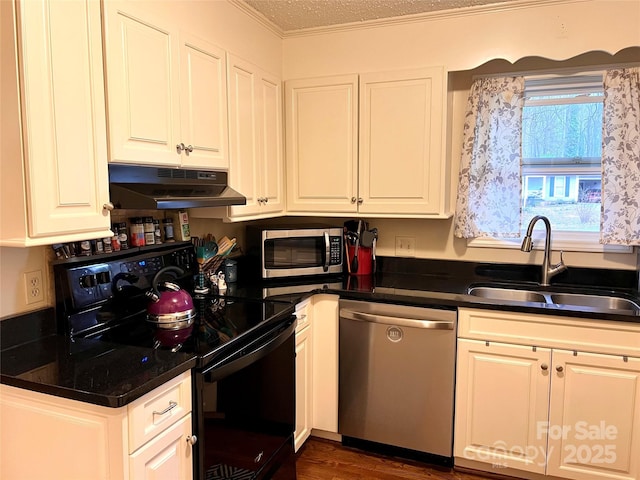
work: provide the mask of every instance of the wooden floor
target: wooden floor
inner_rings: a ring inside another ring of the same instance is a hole
[[[343,446],[337,442],[311,437],[306,442],[297,454],[297,480],[402,480],[406,479],[415,480],[429,479],[436,480],[484,480],[495,477],[483,477],[446,468],[432,467],[422,463],[395,459]]]

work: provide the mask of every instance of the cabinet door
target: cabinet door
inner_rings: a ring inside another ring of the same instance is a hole
[[[181,140],[188,148],[182,156],[182,165],[199,168],[221,168],[225,169],[229,168],[228,155],[226,59],[224,50],[189,34],[180,33],[180,65],[181,89],[180,102],[182,114]]]
[[[358,75],[343,75],[316,79],[294,80],[286,82],[286,123],[287,211],[292,212],[316,212],[357,213],[357,180],[358,145],[357,136],[358,108]]]
[[[363,199],[359,209],[359,213],[418,214],[440,214],[442,209],[447,182],[447,176],[443,166],[444,157],[442,135],[444,124],[443,108],[446,93],[443,68],[435,67],[403,72],[375,73],[360,75],[359,196]]]
[[[130,478],[138,480],[156,479],[160,478],[167,479],[191,479],[193,475],[193,460],[192,451],[193,447],[189,441],[192,434],[192,425],[191,414],[188,414],[178,422],[146,444],[130,456]]]
[[[108,102],[110,161],[122,163],[169,165],[180,166],[181,157],[175,146],[180,143],[179,74],[179,43],[171,26],[151,17],[148,11],[124,2],[104,1],[106,39],[105,43]]]
[[[43,239],[70,233],[108,232],[110,223],[109,213],[102,207],[109,199],[108,186],[105,113],[100,10],[97,2],[77,0],[64,2],[42,0],[18,2],[20,41],[19,58],[22,70],[22,111],[25,164],[28,198],[29,237]]]
[[[473,340],[459,339],[458,344],[454,457],[544,474],[546,462],[547,433],[538,431],[539,426],[546,422],[548,412],[549,382],[551,353],[549,349],[494,343],[487,343]]]
[[[299,449],[310,435],[312,423],[312,386],[313,382],[312,375],[312,327],[308,325],[300,331],[296,333],[296,360],[296,421],[294,437],[294,448],[296,452]]]
[[[284,210],[284,167],[282,131],[282,107],[281,82],[279,78],[263,73],[260,78],[261,113],[260,117],[261,127],[261,157],[260,190],[262,199],[261,206],[261,214],[279,212]]]
[[[339,320],[338,297],[334,295],[314,295],[313,300],[312,319],[313,329],[313,410],[313,428],[334,433],[338,433],[338,356]]]
[[[251,64],[229,54],[228,58],[229,122],[230,150],[230,167],[229,184],[246,197],[247,203],[242,208],[236,207],[230,207],[231,215],[258,213],[260,206],[258,202],[259,192],[259,149],[258,100],[256,68]]]
[[[549,463],[547,474],[565,478],[580,479],[638,479],[640,474],[640,359],[620,356],[604,355],[554,350],[549,421]]]

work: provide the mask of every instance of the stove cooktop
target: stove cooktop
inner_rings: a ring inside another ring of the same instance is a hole
[[[146,320],[146,312],[142,311],[119,320],[101,331],[88,334],[88,338],[96,338],[115,343],[185,352],[198,355],[200,365],[208,364],[224,354],[231,348],[235,350],[250,342],[286,319],[288,315],[282,316],[283,312],[289,311],[293,315],[294,308],[290,303],[284,302],[206,296],[208,297],[194,298],[194,306],[196,310],[196,319],[191,327],[173,332],[166,330],[162,331]],[[94,311],[95,316],[109,316],[108,312]]]

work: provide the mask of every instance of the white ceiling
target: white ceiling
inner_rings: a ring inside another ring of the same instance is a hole
[[[431,12],[500,3],[508,3],[518,0],[242,0],[248,5],[257,11],[285,32],[316,27],[320,27],[373,20]]]

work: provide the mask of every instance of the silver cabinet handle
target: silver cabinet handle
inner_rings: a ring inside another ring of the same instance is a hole
[[[185,151],[185,147],[184,143],[180,143],[176,145],[176,149],[178,154],[180,154],[184,149]]]
[[[556,368],[556,370],[558,373],[562,373],[563,371],[563,367],[560,365],[559,364]]]
[[[108,202],[104,204],[103,205],[103,210],[110,211],[114,210],[115,207],[113,203],[112,202]]]
[[[351,202],[352,204],[356,203],[357,200],[356,197],[351,197]]]
[[[153,411],[153,415],[164,415],[170,411],[178,405],[177,402],[171,401],[169,402],[169,406],[162,411],[161,412],[155,411]]]
[[[363,203],[363,199],[362,198],[358,198],[358,205],[361,205]]]
[[[549,367],[548,366],[546,363],[543,363],[541,366],[541,368],[543,371],[547,371]]]
[[[269,199],[268,197],[264,197],[264,202],[267,203],[268,203]]]
[[[454,327],[454,321],[446,321],[413,319],[372,314],[346,309],[341,309],[339,314],[341,318],[344,318],[350,320],[361,321],[399,326],[428,329],[447,330],[452,330]]]
[[[187,155],[192,152],[193,152],[193,147],[192,145],[188,145],[188,146],[184,148],[187,154]]]
[[[198,439],[196,435],[191,435],[186,437],[186,442],[189,444],[193,446],[194,445],[197,443]]]

